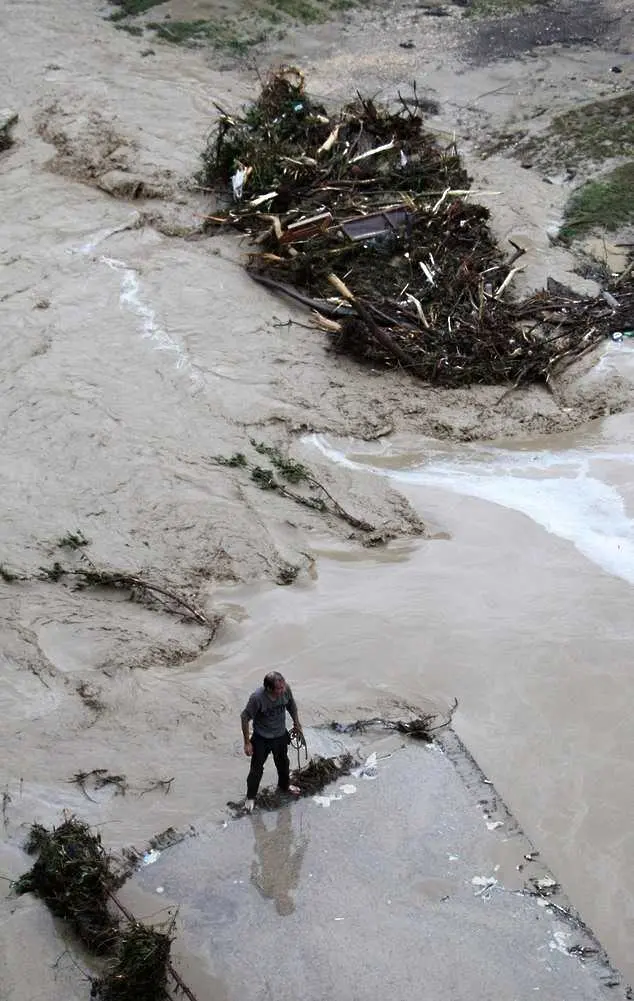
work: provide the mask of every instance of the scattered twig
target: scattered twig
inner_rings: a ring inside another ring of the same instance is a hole
[[[166,796],[171,790],[171,786],[174,781],[174,777],[156,781],[139,793],[139,797],[161,788],[163,792]]]
[[[459,700],[455,699],[443,720],[440,713],[423,713],[410,720],[393,720],[382,717],[376,717],[360,720],[347,724],[332,722],[329,727],[339,733],[351,733],[364,732],[369,728],[377,726],[402,733],[427,742],[433,741],[433,733],[450,725],[458,705]]]
[[[376,529],[368,522],[353,515],[344,508],[306,466],[284,456],[276,447],[250,439],[250,443],[257,453],[266,456],[271,462],[274,468],[268,469],[249,461],[243,453],[239,452],[229,456],[216,456],[215,460],[218,464],[235,468],[242,468],[250,472],[251,478],[260,489],[275,491],[301,505],[323,513],[330,511],[356,529],[365,532],[372,532]],[[285,484],[282,479],[296,485],[306,483],[311,489],[321,491],[331,503],[331,509],[321,497],[303,495]]]
[[[97,802],[88,794],[85,783],[87,779],[94,779],[95,787],[99,789],[109,785],[114,785],[117,789],[117,794],[125,795],[128,787],[125,775],[114,775],[109,773],[107,769],[97,768],[87,772],[77,772],[73,777],[72,782],[77,784],[87,798],[92,802]]]

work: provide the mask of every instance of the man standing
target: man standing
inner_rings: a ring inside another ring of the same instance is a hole
[[[245,755],[251,758],[251,765],[247,781],[247,794],[245,806],[249,813],[253,810],[266,759],[272,752],[278,775],[278,789],[299,796],[300,789],[290,784],[290,767],[288,755],[289,737],[286,728],[286,712],[290,713],[295,731],[302,737],[302,728],[299,720],[298,709],[291,690],[280,672],[274,671],[266,675],[262,686],[252,693],[241,715],[241,721]],[[250,723],[252,721],[253,731],[250,736]]]

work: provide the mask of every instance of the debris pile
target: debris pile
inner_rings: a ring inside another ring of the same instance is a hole
[[[31,891],[43,900],[54,915],[65,920],[80,940],[97,956],[108,957],[111,965],[104,976],[92,981],[91,996],[107,1001],[147,1001],[170,996],[166,991],[169,977],[191,1001],[197,1000],[170,963],[170,949],[173,938],[173,922],[157,928],[141,924],[117,899],[115,892],[125,877],[125,873],[118,873],[113,859],[103,848],[100,836],[91,832],[89,825],[70,815],[59,827],[48,830],[37,823],[32,826],[25,848],[28,853],[38,856],[34,866],[15,883],[15,891],[20,895]],[[123,925],[114,912],[116,906],[125,918]]]
[[[312,796],[320,792],[328,785],[341,776],[349,774],[356,763],[351,754],[346,753],[335,758],[313,757],[305,767],[294,771],[292,779],[293,783],[299,787],[301,796]]]
[[[344,753],[336,757],[328,757],[314,756],[305,767],[294,769],[291,773],[291,783],[300,789],[300,797],[307,797],[316,795],[342,775],[348,775],[358,762],[354,758],[350,753]],[[265,788],[260,791],[257,798],[257,804],[258,808],[270,811],[278,809],[288,801],[289,796],[275,788]],[[227,805],[236,817],[245,815],[247,811],[243,801],[229,801]]]
[[[260,96],[237,117],[223,111],[203,153],[202,185],[217,192],[226,192],[230,203],[206,217],[206,229],[230,226],[248,235],[253,245],[246,267],[252,279],[311,308],[316,323],[330,335],[333,348],[377,367],[400,368],[423,380],[445,386],[491,383],[519,384],[546,381],[621,325],[621,302],[612,284],[612,303],[601,297],[583,298],[568,290],[554,294],[546,289],[519,302],[510,292],[521,247],[506,260],[488,226],[489,210],[474,201],[470,183],[454,143],[442,147],[423,121],[433,104],[414,93],[393,110],[361,96],[334,115],[308,96],[301,71],[284,66],[265,81]],[[619,290],[626,300],[634,291],[631,275]]]
[[[113,870],[111,860],[102,845],[100,836],[91,832],[89,826],[72,816],[50,831],[36,823],[32,827],[24,849],[30,854],[39,856],[32,868],[17,881],[15,889],[18,894],[32,892],[43,900],[54,915],[67,921],[80,940],[96,955],[111,954],[116,945],[119,923],[110,909],[110,895],[118,885],[118,878]]]

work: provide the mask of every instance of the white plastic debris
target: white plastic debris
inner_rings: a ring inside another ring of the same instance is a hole
[[[331,798],[328,796],[317,795],[313,796],[313,800],[316,804],[325,808],[329,808],[331,803]]]
[[[350,795],[356,793],[356,786],[353,784],[344,784],[339,786],[339,790],[342,794],[346,795]]]
[[[244,167],[240,167],[235,172],[231,179],[234,198],[239,201],[242,197],[244,185],[249,174],[249,169]]]
[[[480,896],[483,900],[488,901],[491,896],[491,890],[498,885],[498,879],[492,876],[486,877],[476,876],[471,879],[471,884],[480,888],[476,891],[475,896]]]
[[[156,850],[152,850],[147,852],[143,855],[142,864],[144,866],[150,865],[157,861],[160,856],[160,852]]]
[[[497,829],[503,826],[503,821],[488,821],[486,825],[488,830],[492,831]]]
[[[556,880],[550,877],[545,877],[534,880],[534,884],[538,890],[554,890],[558,885]]]
[[[164,887],[162,886],[160,886],[156,888],[156,892],[159,894],[165,893],[164,892]]]
[[[325,808],[329,808],[332,802],[338,801],[343,798],[340,794],[334,793],[329,795],[315,795],[312,797],[314,802],[319,805]]]
[[[352,773],[355,777],[362,777],[371,780],[378,778],[377,761],[377,756],[376,752],[372,752],[363,764],[354,770]]]

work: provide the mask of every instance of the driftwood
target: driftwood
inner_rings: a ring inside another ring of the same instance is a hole
[[[59,546],[78,551],[83,566],[67,566],[56,560],[51,567],[41,567],[38,575],[14,571],[0,563],[0,578],[7,583],[23,582],[35,580],[58,582],[67,578],[74,578],[79,581],[79,586],[87,586],[129,590],[132,595],[139,595],[149,602],[157,597],[165,611],[173,611],[163,599],[168,599],[181,613],[185,612],[198,623],[210,629],[213,637],[219,624],[215,618],[210,618],[187,598],[175,590],[148,580],[136,574],[99,568],[86,553],[82,547],[88,545],[88,541],[80,533],[76,535],[70,534],[59,541]]]
[[[426,742],[432,742],[434,733],[450,725],[458,705],[458,699],[455,700],[443,719],[440,713],[423,713],[408,720],[392,720],[388,718],[381,717],[359,720],[351,723],[343,724],[333,721],[329,727],[336,732],[345,734],[362,733],[370,728],[377,727],[396,731]]]
[[[349,301],[376,340],[387,352],[395,357],[404,368],[416,373],[417,367],[412,357],[395,342],[386,329],[379,326],[361,300],[355,297],[343,282],[336,275],[330,274],[329,279],[330,283]]]
[[[89,569],[79,568],[75,569],[64,568],[57,562],[51,570],[42,567],[42,579],[58,580],[65,576],[77,577],[84,585],[129,589],[130,591],[148,595],[152,594],[167,598],[186,611],[199,623],[215,630],[215,626],[201,610],[197,608],[187,599],[173,590],[146,580],[136,575],[120,572],[115,572],[98,569],[93,563]]]

